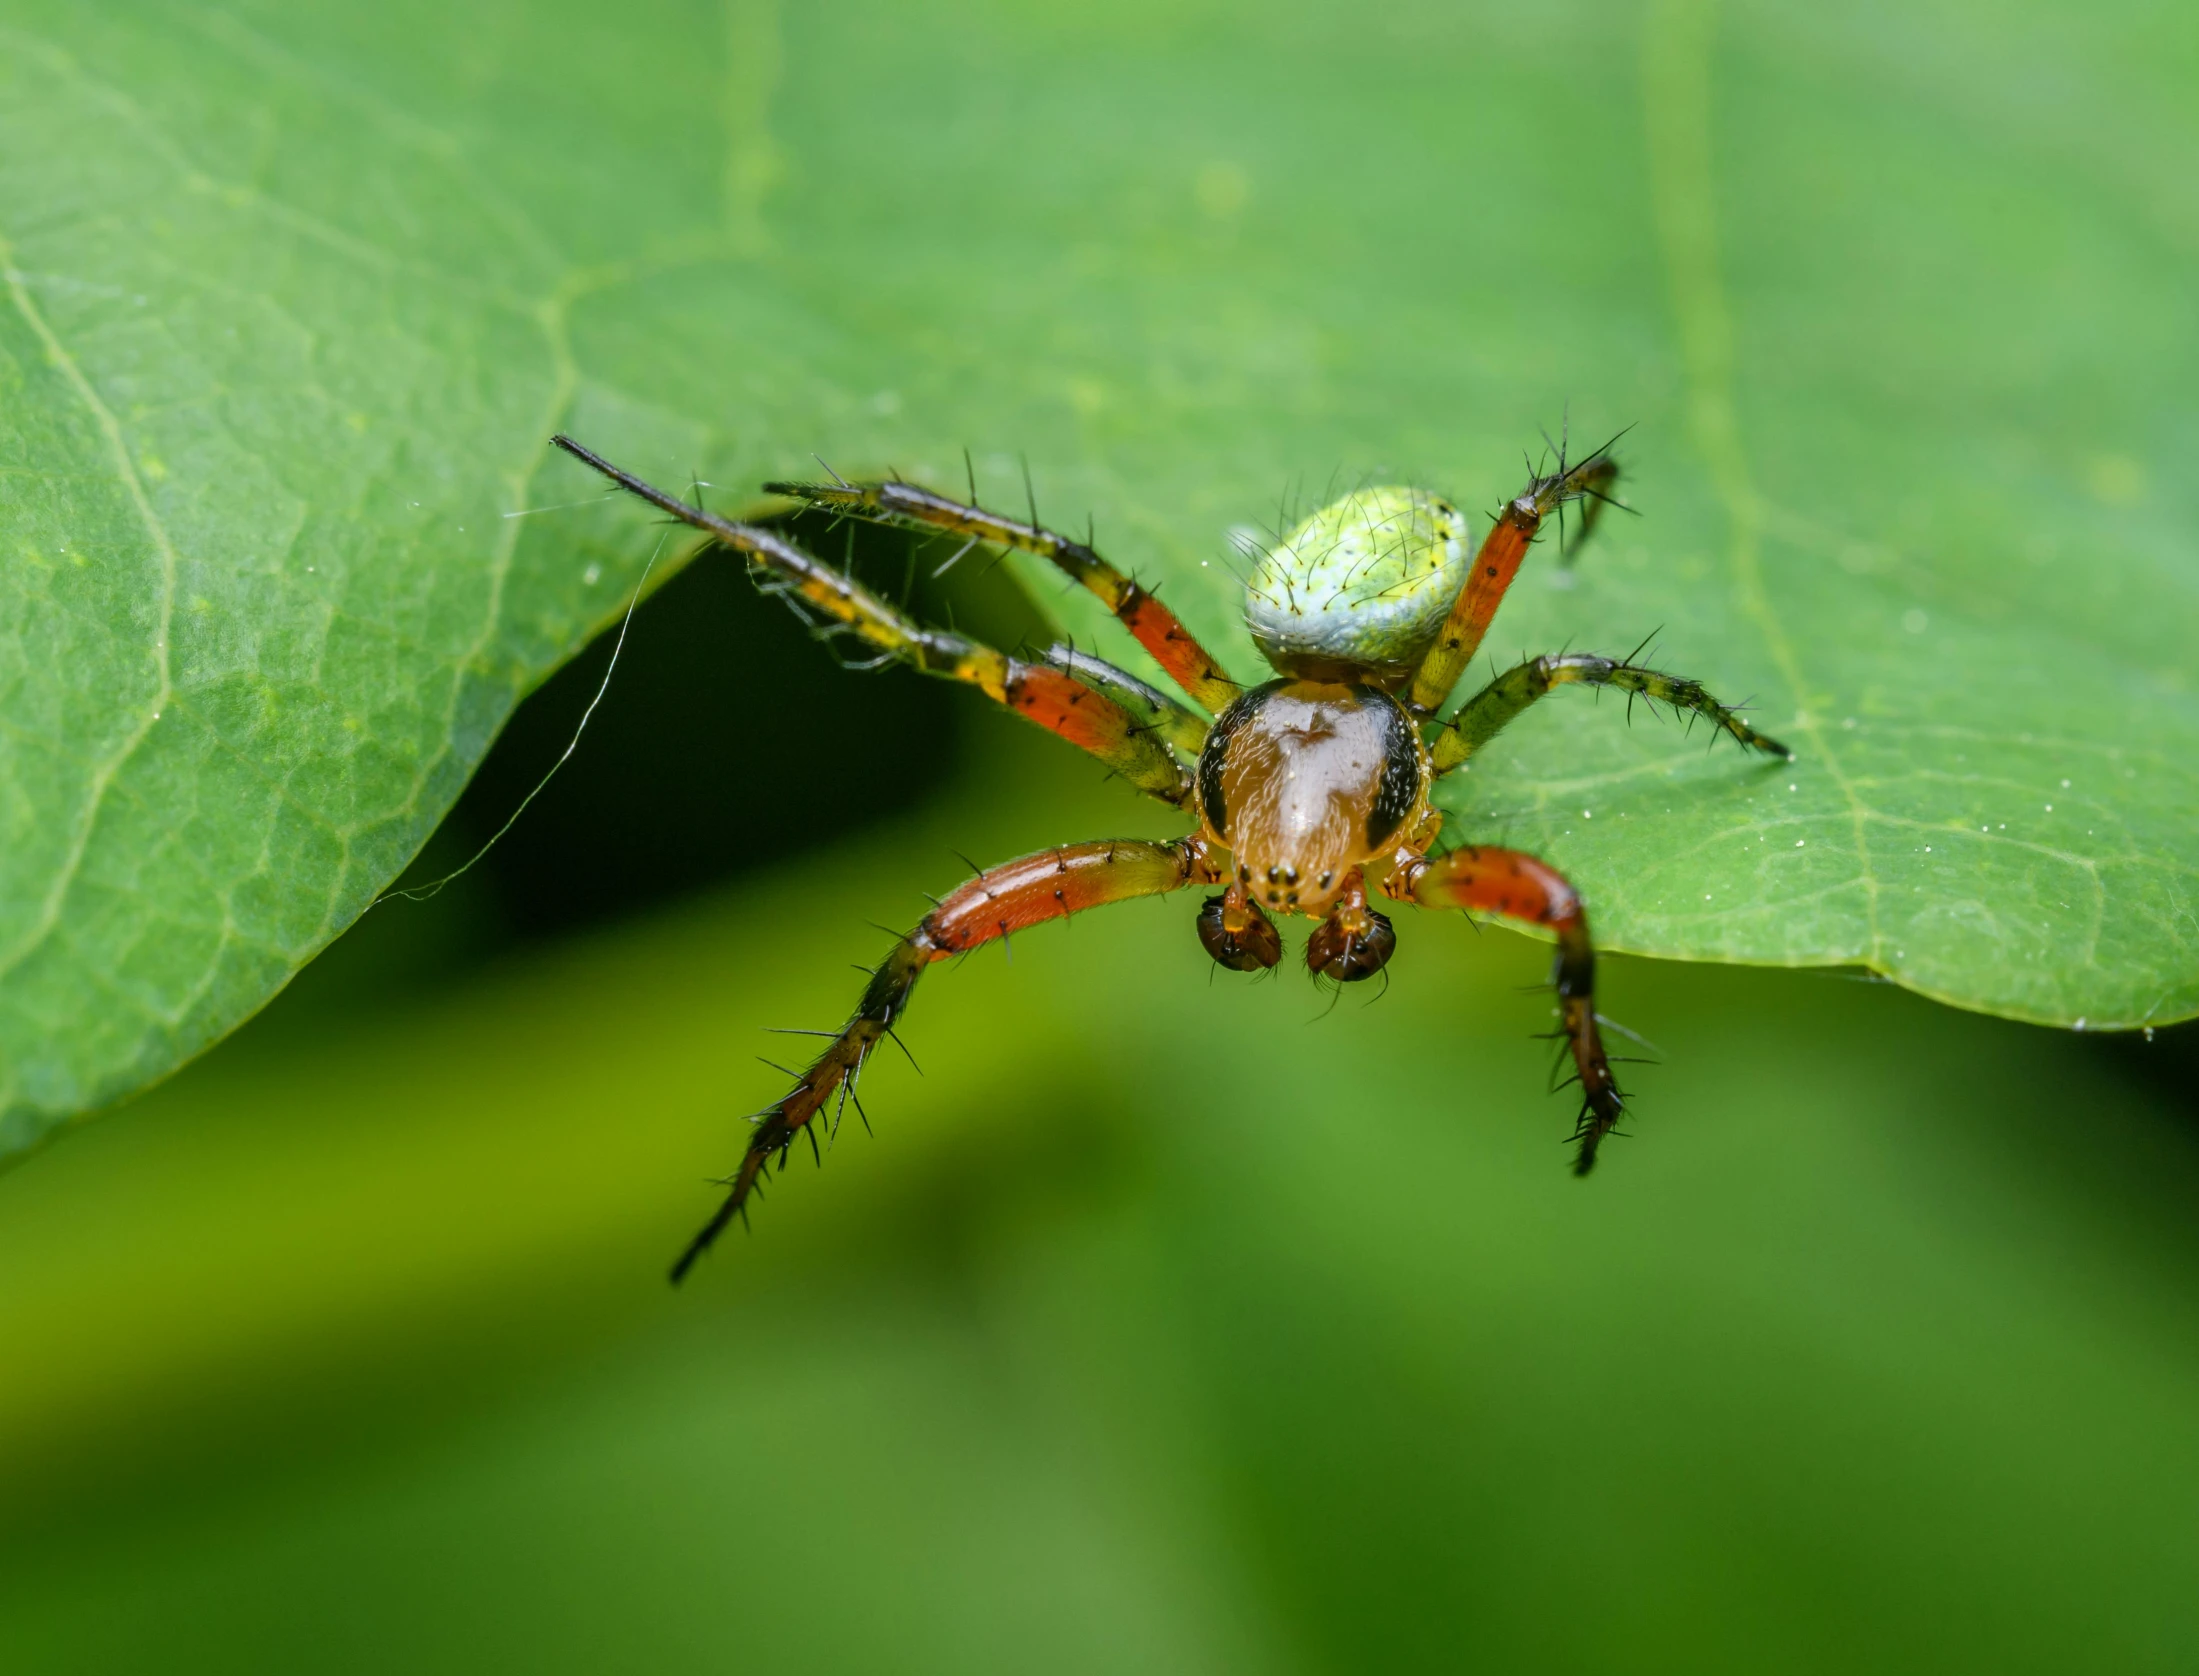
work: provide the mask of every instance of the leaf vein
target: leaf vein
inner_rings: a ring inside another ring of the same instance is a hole
[[[15,970],[53,934],[69,891],[79,873],[101,810],[118,773],[150,735],[173,691],[168,645],[179,565],[170,537],[154,510],[132,458],[121,425],[38,308],[13,263],[13,247],[0,230],[0,264],[12,302],[97,425],[111,453],[115,469],[146,530],[159,561],[159,594],[152,651],[156,680],[155,694],[134,726],[104,760],[95,765],[86,784],[87,795],[70,842],[33,922],[12,947],[0,952],[0,978]]]

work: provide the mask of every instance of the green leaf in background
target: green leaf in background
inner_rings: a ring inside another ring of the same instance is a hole
[[[875,1067],[875,1141],[851,1126],[818,1174],[804,1162],[698,1287],[664,1288],[661,1265],[711,1200],[732,1125],[779,1081],[748,1056],[754,1023],[829,1019],[913,892],[896,859],[1027,841],[1056,811],[1104,822],[1120,791],[1004,717],[1005,739],[919,816],[665,912],[373,1005],[336,1007],[324,986],[373,945],[352,940],[257,1023],[129,1113],[0,1185],[0,1666],[9,1676],[440,1672],[1467,1672],[1997,1676],[2190,1671],[2198,1661],[2198,1152],[2174,1050],[2032,1031],[1824,976],[1610,962],[1611,1004],[1671,1051],[1644,1083],[1640,1142],[1586,1188],[1562,1171],[1564,1116],[1520,1038],[1545,1011],[1541,950],[1448,927],[1404,942],[1387,1000],[1356,994],[1278,1053],[1275,1027],[1314,1008],[1303,985],[1232,985],[1153,950],[1190,929],[1185,903],[1141,902],[955,968],[920,1004],[921,1077],[897,1056]]]
[[[1946,1000],[2042,1021],[2121,1027],[2199,1012],[2199,715],[2192,416],[2195,26],[2187,9],[2046,7],[1628,8],[831,5],[96,6],[13,1],[0,24],[0,1003],[0,1144],[13,1147],[170,1069],[258,1008],[416,853],[519,696],[615,612],[659,536],[542,446],[561,427],[646,474],[739,487],[828,458],[952,481],[965,443],[1003,499],[1026,452],[1046,512],[1082,519],[1249,669],[1222,557],[1290,483],[1397,474],[1486,505],[1519,485],[1519,446],[1568,407],[1580,432],[1628,423],[1634,522],[1590,552],[1570,592],[1531,572],[1493,646],[1628,645],[1661,625],[1660,660],[1758,706],[1802,760],[1767,769],[1561,696],[1522,724],[1461,789],[1467,826],[1546,851],[1585,886],[1606,942],[1662,954],[1787,963],[1862,962]]]

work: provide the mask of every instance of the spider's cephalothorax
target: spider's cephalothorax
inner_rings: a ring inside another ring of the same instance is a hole
[[[1534,478],[1475,546],[1454,507],[1417,489],[1364,488],[1317,512],[1256,557],[1247,581],[1246,624],[1277,678],[1249,688],[1231,679],[1164,605],[1083,542],[902,482],[766,485],[768,491],[849,516],[927,529],[1045,557],[1100,598],[1191,702],[1187,705],[1106,661],[1057,645],[1034,663],[920,623],[770,529],[727,521],[654,488],[563,436],[556,443],[638,496],[744,555],[760,586],[784,596],[823,634],[852,636],[879,660],[962,681],[1094,755],[1135,786],[1183,810],[1196,829],[1169,844],[1132,839],[1068,845],[985,870],[940,901],[878,966],[854,1015],[785,1096],[759,1116],[723,1203],[674,1266],[676,1280],[746,1206],[769,1162],[819,1121],[835,1122],[871,1050],[890,1032],[929,963],[1091,906],[1198,885],[1223,887],[1198,910],[1197,939],[1219,966],[1243,972],[1275,967],[1282,951],[1272,914],[1317,920],[1305,953],[1313,973],[1348,983],[1379,972],[1395,947],[1394,927],[1367,896],[1511,917],[1554,936],[1561,1029],[1582,1091],[1575,1170],[1585,1175],[1624,1109],[1593,1011],[1594,958],[1584,907],[1570,883],[1545,864],[1518,851],[1466,844],[1439,855],[1429,790],[1557,684],[1607,685],[1705,717],[1750,749],[1788,754],[1693,682],[1615,658],[1569,653],[1536,657],[1502,674],[1445,718],[1441,713],[1545,518],[1580,501],[1584,539],[1619,472],[1607,449]]]
[[[1308,959],[1313,968],[1344,979],[1364,978],[1380,968],[1394,942],[1385,922],[1364,907],[1364,873],[1416,839],[1425,848],[1431,760],[1416,723],[1397,698],[1373,684],[1285,678],[1248,690],[1225,710],[1209,733],[1195,771],[1203,838],[1235,859],[1234,875],[1223,897],[1222,923],[1229,928],[1272,911],[1336,919],[1349,928],[1332,934],[1352,946],[1349,958],[1326,935],[1309,942]]]

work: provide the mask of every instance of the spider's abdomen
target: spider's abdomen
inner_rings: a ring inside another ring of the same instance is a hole
[[[1465,518],[1447,502],[1414,488],[1379,487],[1356,491],[1304,520],[1273,548],[1257,554],[1246,584],[1245,621],[1264,656],[1279,672],[1308,678],[1393,685],[1408,677],[1436,636],[1471,567],[1473,557]]]
[[[1389,851],[1424,812],[1429,763],[1417,728],[1396,698],[1371,685],[1281,679],[1246,692],[1216,720],[1196,770],[1200,810],[1208,838],[1231,851],[1239,879],[1257,902],[1287,913],[1322,914],[1354,868]]]

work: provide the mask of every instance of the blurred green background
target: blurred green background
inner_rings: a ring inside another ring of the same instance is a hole
[[[1965,1016],[1847,976],[1610,962],[1606,1009],[1660,1045],[1663,1064],[1635,1068],[1639,1132],[1586,1184],[1565,1172],[1569,1104],[1545,1094],[1543,948],[1433,915],[1403,919],[1393,985],[1330,1004],[1290,966],[1267,983],[1216,973],[1194,944],[1189,898],[1118,907],[933,974],[905,1032],[923,1070],[881,1058],[867,1087],[876,1139],[851,1125],[819,1174],[804,1160],[681,1292],[661,1277],[778,1078],[751,1056],[800,1052],[763,1028],[836,1023],[885,939],[962,867],[1063,839],[1168,828],[1083,759],[954,692],[904,676],[841,676],[726,564],[700,563],[650,604],[581,752],[488,864],[429,903],[382,906],[243,1033],[167,1085],[0,1178],[0,1667],[9,1670],[2188,1670],[2199,1657],[2199,1239],[2188,1035],[2113,1044]],[[463,855],[557,753],[601,669],[601,648],[531,700],[427,861]],[[1017,604],[982,591],[928,604],[1013,639]]]
[[[2187,1671],[2199,1665],[2199,1129],[2193,1028],[2110,1042],[1966,1016],[1850,975],[1608,962],[1603,1008],[1660,1049],[1633,1071],[1637,1131],[1587,1184],[1566,1173],[1570,1101],[1547,1092],[1545,949],[1453,918],[1401,914],[1393,983],[1344,994],[1215,972],[1192,937],[1193,897],[1126,905],[935,972],[865,1094],[879,1131],[796,1168],[679,1293],[664,1278],[798,1037],[842,1018],[886,938],[978,859],[1173,824],[1067,749],[935,682],[842,674],[728,564],[700,562],[649,602],[578,755],[483,866],[431,901],[379,907],[245,1030],[169,1083],[0,1175],[0,1671]],[[1655,548],[1591,547],[1579,595],[1527,594],[1501,633],[1587,634],[1624,581],[1711,655],[1683,666],[1722,683],[1758,654],[1710,573],[1701,428],[1641,161],[1640,43],[1624,8],[1432,7],[1406,21],[1283,8],[1254,29],[1165,6],[1083,15],[978,2],[953,14],[790,14],[790,144],[734,123],[780,70],[770,9],[730,4],[672,61],[622,15],[502,5],[470,32],[436,9],[315,12],[311,62],[438,96],[573,250],[666,263],[580,322],[589,439],[758,460],[810,447],[881,462],[933,433],[1031,453],[1137,552],[1219,527],[1243,486],[1389,449],[1479,478],[1570,395],[1643,418]],[[2174,304],[2197,246],[2172,115],[2189,22],[2151,1],[2103,14],[1738,7],[1719,88],[1736,133],[1732,282],[1756,334],[1740,388],[1767,491],[1880,546],[1766,550],[1846,689],[1992,735],[2006,667],[2025,702],[2060,702],[2070,646],[2132,682],[2084,688],[2085,717],[2171,756],[2187,395]],[[478,847],[560,752],[603,671],[600,645],[527,702],[415,873],[430,878]],[[295,84],[285,93],[325,145],[269,146],[274,166],[413,157],[424,136]],[[1007,645],[1037,631],[1026,607],[969,564],[920,607]],[[601,506],[528,521],[543,588],[624,522]],[[769,285],[653,249],[702,204]],[[454,266],[505,238],[456,191],[412,237]],[[1869,622],[1923,607],[1994,631],[1928,663]],[[222,34],[222,16],[148,6],[130,71],[163,88],[163,40]],[[184,90],[226,123],[270,73],[248,56]],[[2057,529],[2110,530],[2081,586],[2039,581]],[[1622,725],[1576,693],[1516,737],[1555,742]],[[773,266],[761,205],[779,169],[802,234]],[[258,276],[304,309],[357,306],[273,259]],[[1472,168],[1429,197],[1421,175],[1463,133]],[[897,586],[905,553],[866,537],[866,572]],[[2179,819],[2167,775],[2141,782],[2149,819]],[[1493,253],[1446,266],[1455,216]],[[367,189],[343,211],[401,221]]]

